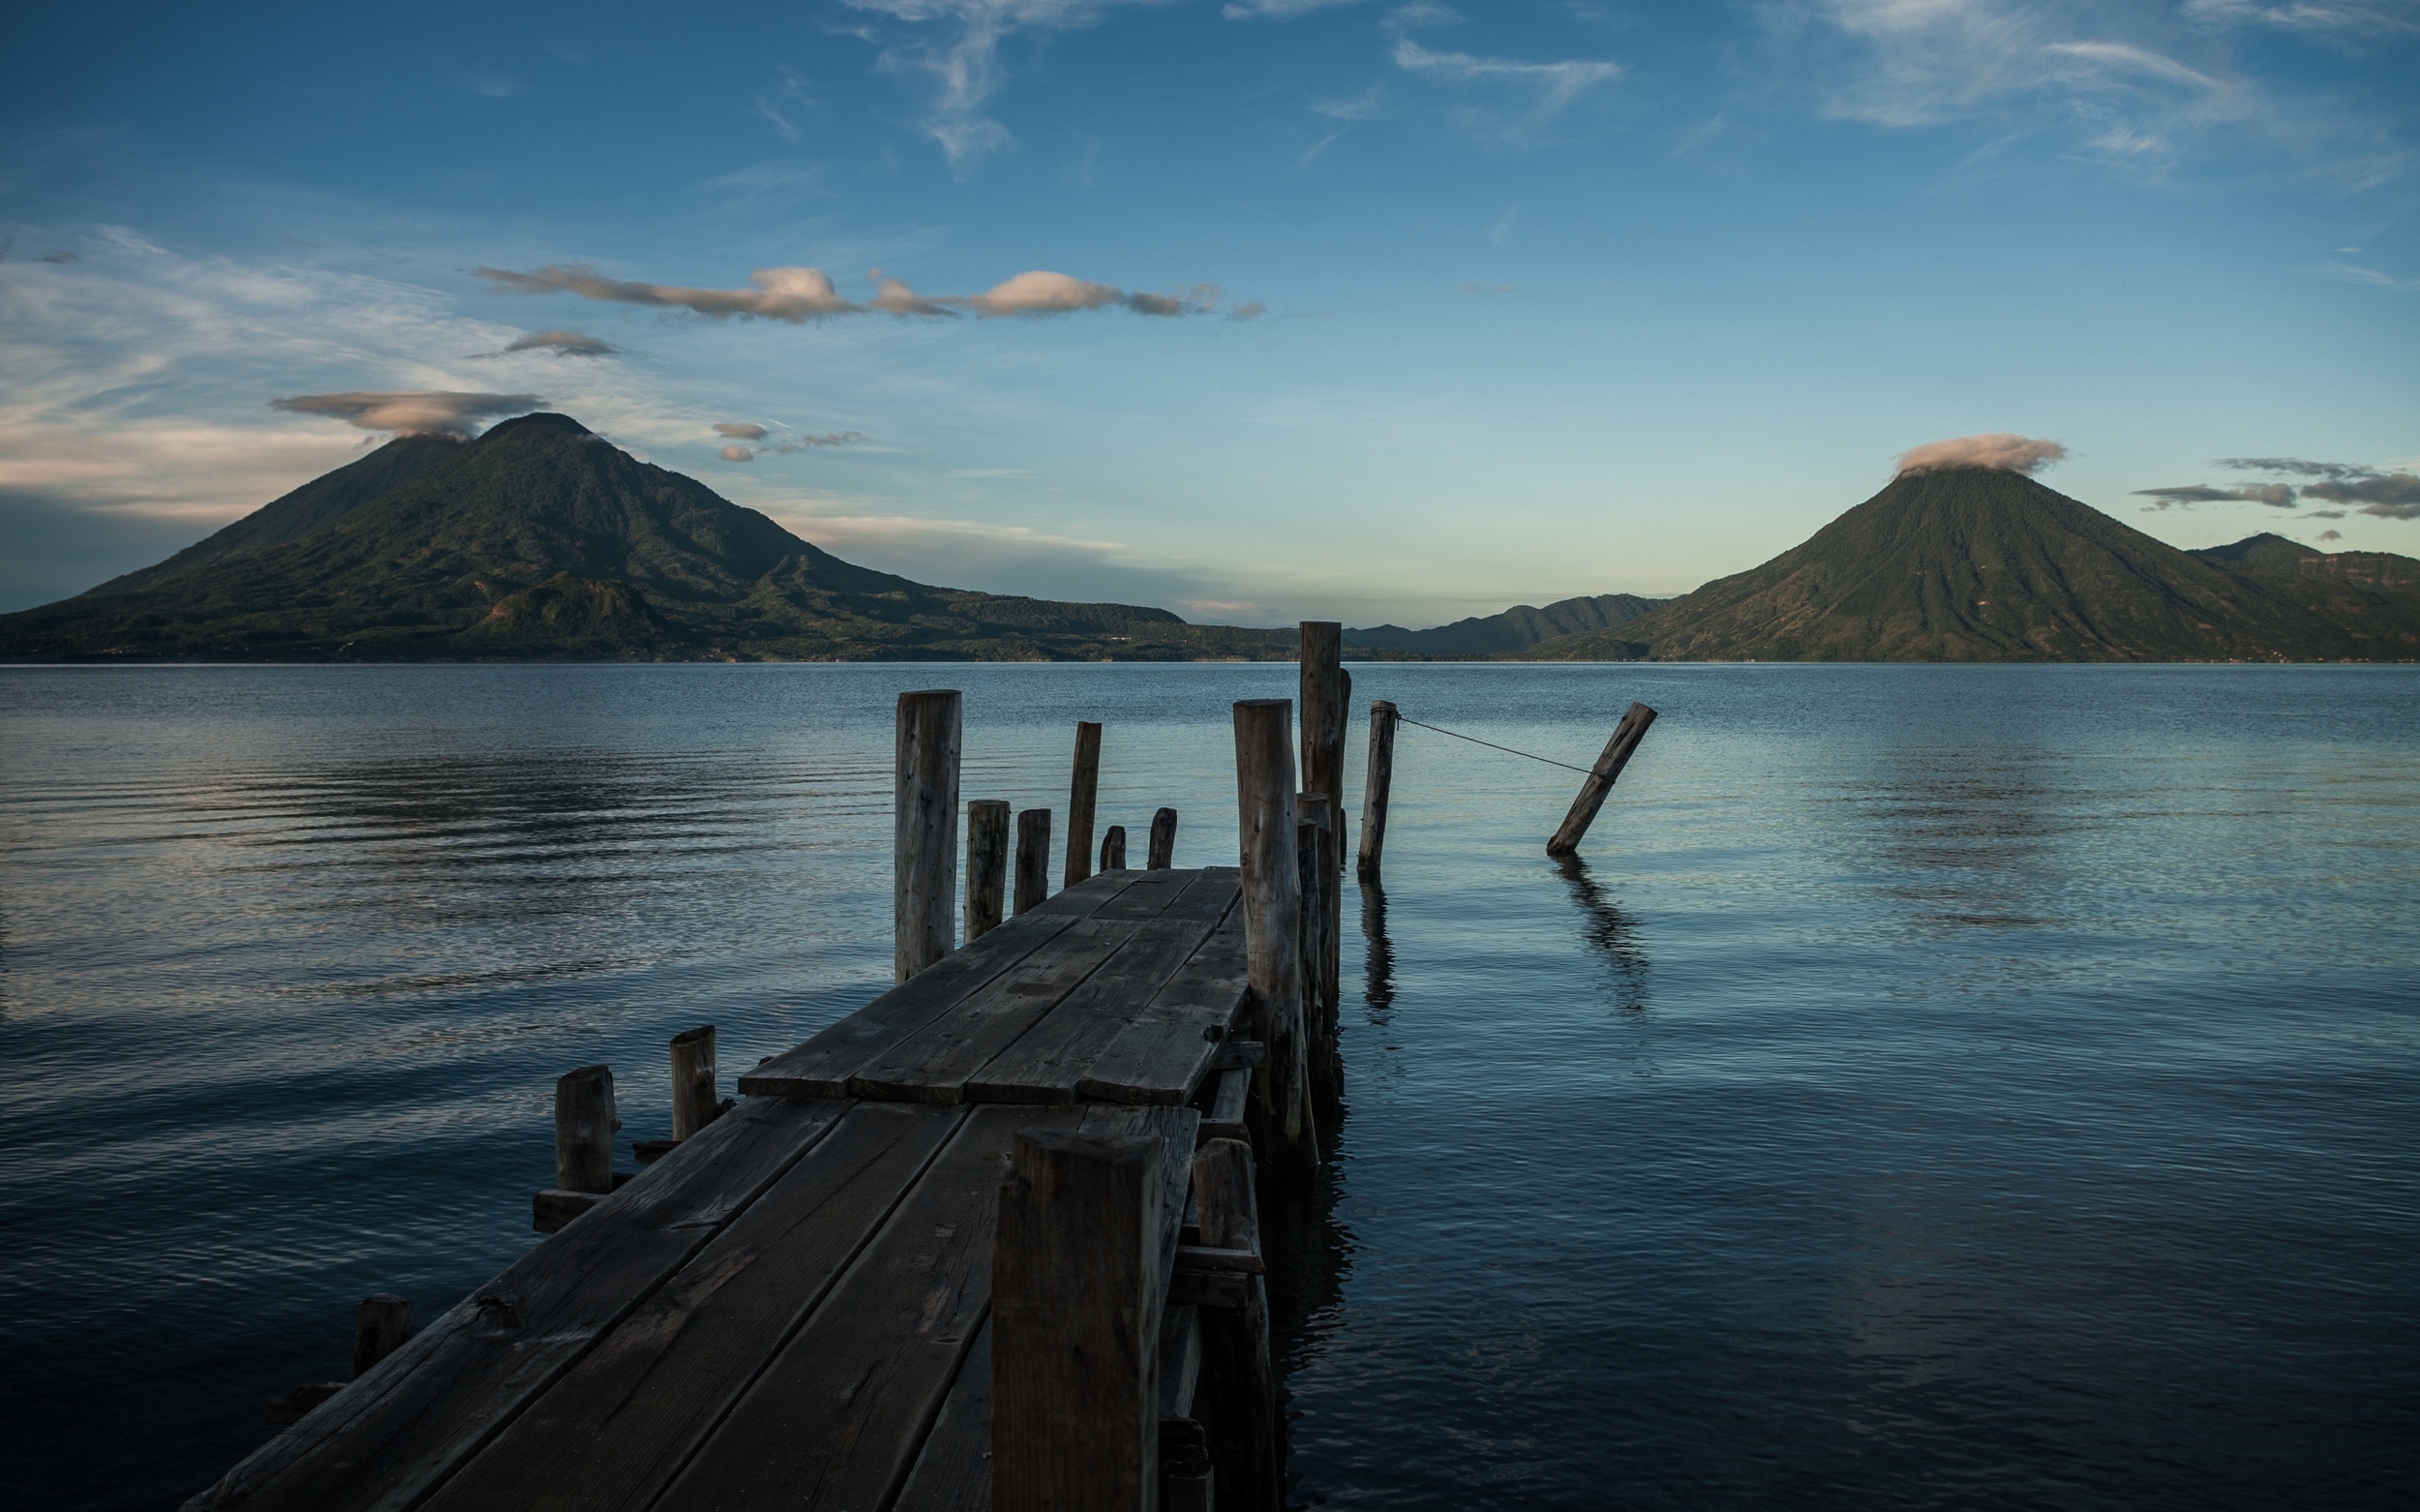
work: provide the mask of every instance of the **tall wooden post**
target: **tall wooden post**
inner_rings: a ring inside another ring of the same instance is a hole
[[[1045,900],[1048,894],[1047,881],[1052,815],[1049,809],[1028,809],[1018,813],[1013,901],[1014,913],[1020,915]]]
[[[613,1183],[614,1133],[619,1125],[611,1068],[601,1064],[577,1069],[559,1077],[556,1096],[557,1191],[610,1194]]]
[[[1095,722],[1078,722],[1073,769],[1070,812],[1063,887],[1071,887],[1092,875],[1095,814],[1101,757],[1102,724]]]
[[[1379,880],[1382,850],[1390,792],[1394,743],[1398,720],[1397,707],[1389,701],[1372,700],[1368,739],[1368,764],[1357,872],[1360,881],[1371,882]]]
[[[991,1506],[998,1512],[1149,1512],[1156,1500],[1158,1474],[1158,1348],[1164,1294],[1160,1284],[1161,1165],[1165,1154],[1161,1138],[1110,1139],[1061,1131],[1028,1130],[1016,1134],[1010,1174],[1000,1190],[991,1286]]]
[[[715,1028],[710,1024],[679,1034],[670,1043],[673,1100],[673,1140],[680,1141],[689,1138],[719,1115],[716,1087]]]
[[[1309,1094],[1303,1016],[1303,962],[1300,955],[1301,899],[1296,844],[1295,792],[1290,704],[1284,700],[1247,700],[1233,705],[1237,759],[1241,884],[1255,1030],[1267,1047],[1267,1059],[1255,1074],[1260,1120],[1270,1136],[1272,1165],[1299,1173],[1315,1169],[1318,1159],[1315,1119]]]
[[[971,801],[967,805],[967,853],[964,906],[966,942],[970,943],[1002,922],[1010,857],[1011,805],[1005,801]]]
[[[1563,821],[1548,843],[1547,852],[1553,856],[1574,855],[1618,776],[1658,713],[1653,709],[1636,701],[1629,706],[1584,783]]]
[[[954,689],[900,693],[897,704],[894,782],[894,981],[902,982],[947,955],[954,946],[962,695]]]
[[[1147,865],[1150,869],[1167,869],[1173,867],[1173,850],[1179,815],[1175,809],[1163,806],[1156,811],[1150,831]]]
[[[1126,832],[1123,826],[1109,826],[1104,833],[1100,853],[1099,871],[1127,870],[1126,852]]]
[[[1326,794],[1340,801],[1346,787],[1343,758],[1346,745],[1344,685],[1346,678],[1341,664],[1342,627],[1338,621],[1301,621],[1299,653],[1300,783],[1302,790]]]
[[[1284,1500],[1284,1453],[1280,1434],[1278,1387],[1272,1361],[1268,1303],[1264,1276],[1245,1276],[1243,1306],[1202,1308],[1202,1386],[1195,1396],[1195,1414],[1207,1430],[1220,1507],[1231,1512],[1277,1512]],[[1203,1246],[1261,1254],[1252,1147],[1239,1140],[1221,1138],[1206,1141],[1193,1158],[1193,1182]]]
[[[408,1299],[389,1294],[377,1294],[364,1299],[357,1310],[354,1341],[352,1376],[360,1376],[412,1337],[414,1328],[412,1305]]]

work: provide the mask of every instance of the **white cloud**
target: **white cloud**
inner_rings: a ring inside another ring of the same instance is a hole
[[[1987,433],[1936,441],[1914,447],[1898,456],[1896,469],[1899,476],[1939,469],[1965,467],[1989,468],[2030,474],[2067,456],[2067,448],[2059,441],[2023,437],[2012,433]]]
[[[746,464],[753,461],[756,453],[747,446],[736,444],[721,447],[718,456],[726,462]]]
[[[2336,281],[2406,292],[2420,291],[2420,280],[2400,280],[2382,271],[2349,264],[2329,262],[2314,265],[2313,271]]]
[[[980,294],[925,296],[874,268],[868,275],[879,290],[871,302],[858,303],[846,299],[822,270],[796,266],[759,269],[750,274],[751,289],[702,288],[609,278],[585,265],[549,265],[528,273],[483,266],[474,271],[498,292],[530,295],[568,293],[593,300],[686,311],[713,319],[762,318],[795,324],[877,312],[900,316],[953,317],[965,309],[984,318],[1051,316],[1116,306],[1147,316],[1179,317],[1220,313],[1225,296],[1216,286],[1201,283],[1167,294],[1134,291],[1052,271],[1031,270],[1016,274]],[[1250,319],[1262,308],[1255,301],[1229,311],[1230,318]]]
[[[1313,12],[1354,3],[1358,0],[1229,0],[1223,8],[1223,15],[1229,20],[1269,19],[1288,20]]]
[[[410,391],[348,391],[270,399],[269,408],[286,412],[342,419],[361,430],[398,435],[439,434],[468,437],[481,420],[522,413],[544,408],[548,401],[537,395],[439,390]]]
[[[1495,83],[1528,92],[1535,98],[1524,124],[1536,127],[1551,121],[1589,89],[1617,80],[1623,74],[1620,64],[1604,60],[1569,60],[1548,63],[1532,63],[1456,52],[1437,52],[1425,48],[1407,36],[1397,36],[1393,52],[1394,63],[1407,72],[1453,84]]]
[[[735,440],[759,440],[771,434],[765,426],[744,422],[722,422],[714,424],[712,429],[716,435]]]

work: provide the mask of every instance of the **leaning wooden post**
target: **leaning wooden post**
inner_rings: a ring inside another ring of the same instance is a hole
[[[1255,1031],[1267,1047],[1267,1059],[1255,1074],[1261,1118],[1271,1136],[1273,1164],[1301,1172],[1316,1168],[1318,1160],[1316,1128],[1309,1093],[1303,1029],[1303,963],[1300,953],[1301,905],[1296,840],[1295,788],[1289,703],[1285,700],[1246,700],[1233,705],[1237,759],[1241,885]]]
[[[1570,809],[1546,847],[1549,856],[1574,855],[1615,782],[1658,713],[1641,702],[1630,705],[1584,783]]]
[[[715,1028],[709,1024],[679,1034],[670,1043],[673,1099],[673,1138],[677,1143],[692,1136],[719,1115],[716,1088]]]
[[[609,1067],[601,1064],[577,1069],[559,1077],[556,1096],[557,1191],[584,1193],[610,1193],[613,1185],[614,1132],[618,1125],[613,1076]]]
[[[966,941],[970,943],[1002,922],[1010,854],[1010,804],[1005,801],[971,801],[967,805],[967,850],[964,909]]]
[[[950,953],[955,944],[956,861],[961,733],[961,694],[954,689],[900,693],[897,704],[894,782],[894,981],[902,982]]]
[[[1052,815],[1049,809],[1029,809],[1018,813],[1013,899],[1014,913],[1020,915],[1044,901],[1049,893],[1047,881]]]
[[[1099,871],[1126,870],[1126,832],[1123,826],[1110,826],[1104,833],[1100,854]]]
[[[1263,1275],[1245,1274],[1241,1307],[1202,1307],[1202,1384],[1195,1397],[1195,1414],[1208,1432],[1219,1506],[1233,1512],[1277,1512],[1283,1501],[1284,1454],[1280,1435],[1278,1387],[1272,1360],[1268,1302]],[[1261,1254],[1252,1146],[1237,1139],[1215,1138],[1204,1143],[1193,1159],[1194,1196],[1204,1247]]]
[[[1367,777],[1357,870],[1358,879],[1365,882],[1378,881],[1391,781],[1394,743],[1398,719],[1397,707],[1389,701],[1374,700],[1370,707]]]
[[[1177,810],[1163,806],[1156,811],[1150,831],[1147,865],[1150,869],[1168,869],[1173,867],[1173,853],[1178,818]]]
[[[1147,1512],[1156,1502],[1158,1475],[1158,1348],[1164,1294],[1160,1279],[1161,1168],[1165,1153],[1161,1138],[1112,1139],[1054,1130],[1025,1130],[1015,1136],[1010,1175],[1000,1189],[991,1283],[991,1506],[998,1512]]]
[[[408,1299],[389,1294],[377,1294],[364,1299],[357,1310],[353,1355],[353,1376],[359,1376],[411,1338],[414,1332],[412,1305]]]
[[[1063,886],[1068,888],[1087,879],[1092,873],[1092,853],[1101,753],[1102,724],[1095,722],[1079,722],[1073,769],[1070,814]]]

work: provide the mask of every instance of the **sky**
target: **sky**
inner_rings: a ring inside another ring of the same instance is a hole
[[[46,603],[157,559],[402,431],[552,408],[852,560],[953,588],[1163,605],[1197,621],[1428,624],[1586,593],[1674,594],[1775,556],[1888,483],[1901,454],[1956,437],[2004,436],[2044,482],[2178,546],[2209,546],[2267,529],[2324,548],[2420,552],[2420,0],[1773,0],[1733,5],[1344,3],[1340,0],[838,0],[784,6],[425,5],[409,15],[277,4],[217,9],[102,3],[18,15],[0,81],[0,610]]]

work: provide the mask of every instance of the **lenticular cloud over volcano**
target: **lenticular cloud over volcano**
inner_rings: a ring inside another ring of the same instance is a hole
[[[271,408],[282,411],[340,418],[363,430],[391,432],[397,435],[443,434],[469,438],[480,420],[540,408],[547,402],[539,395],[435,391],[352,391],[272,399]]]
[[[1949,468],[1973,467],[1997,469],[2030,475],[2067,456],[2067,447],[2054,440],[2035,438],[2010,433],[1987,433],[1924,443],[1900,454],[1895,474],[1902,476]]]

